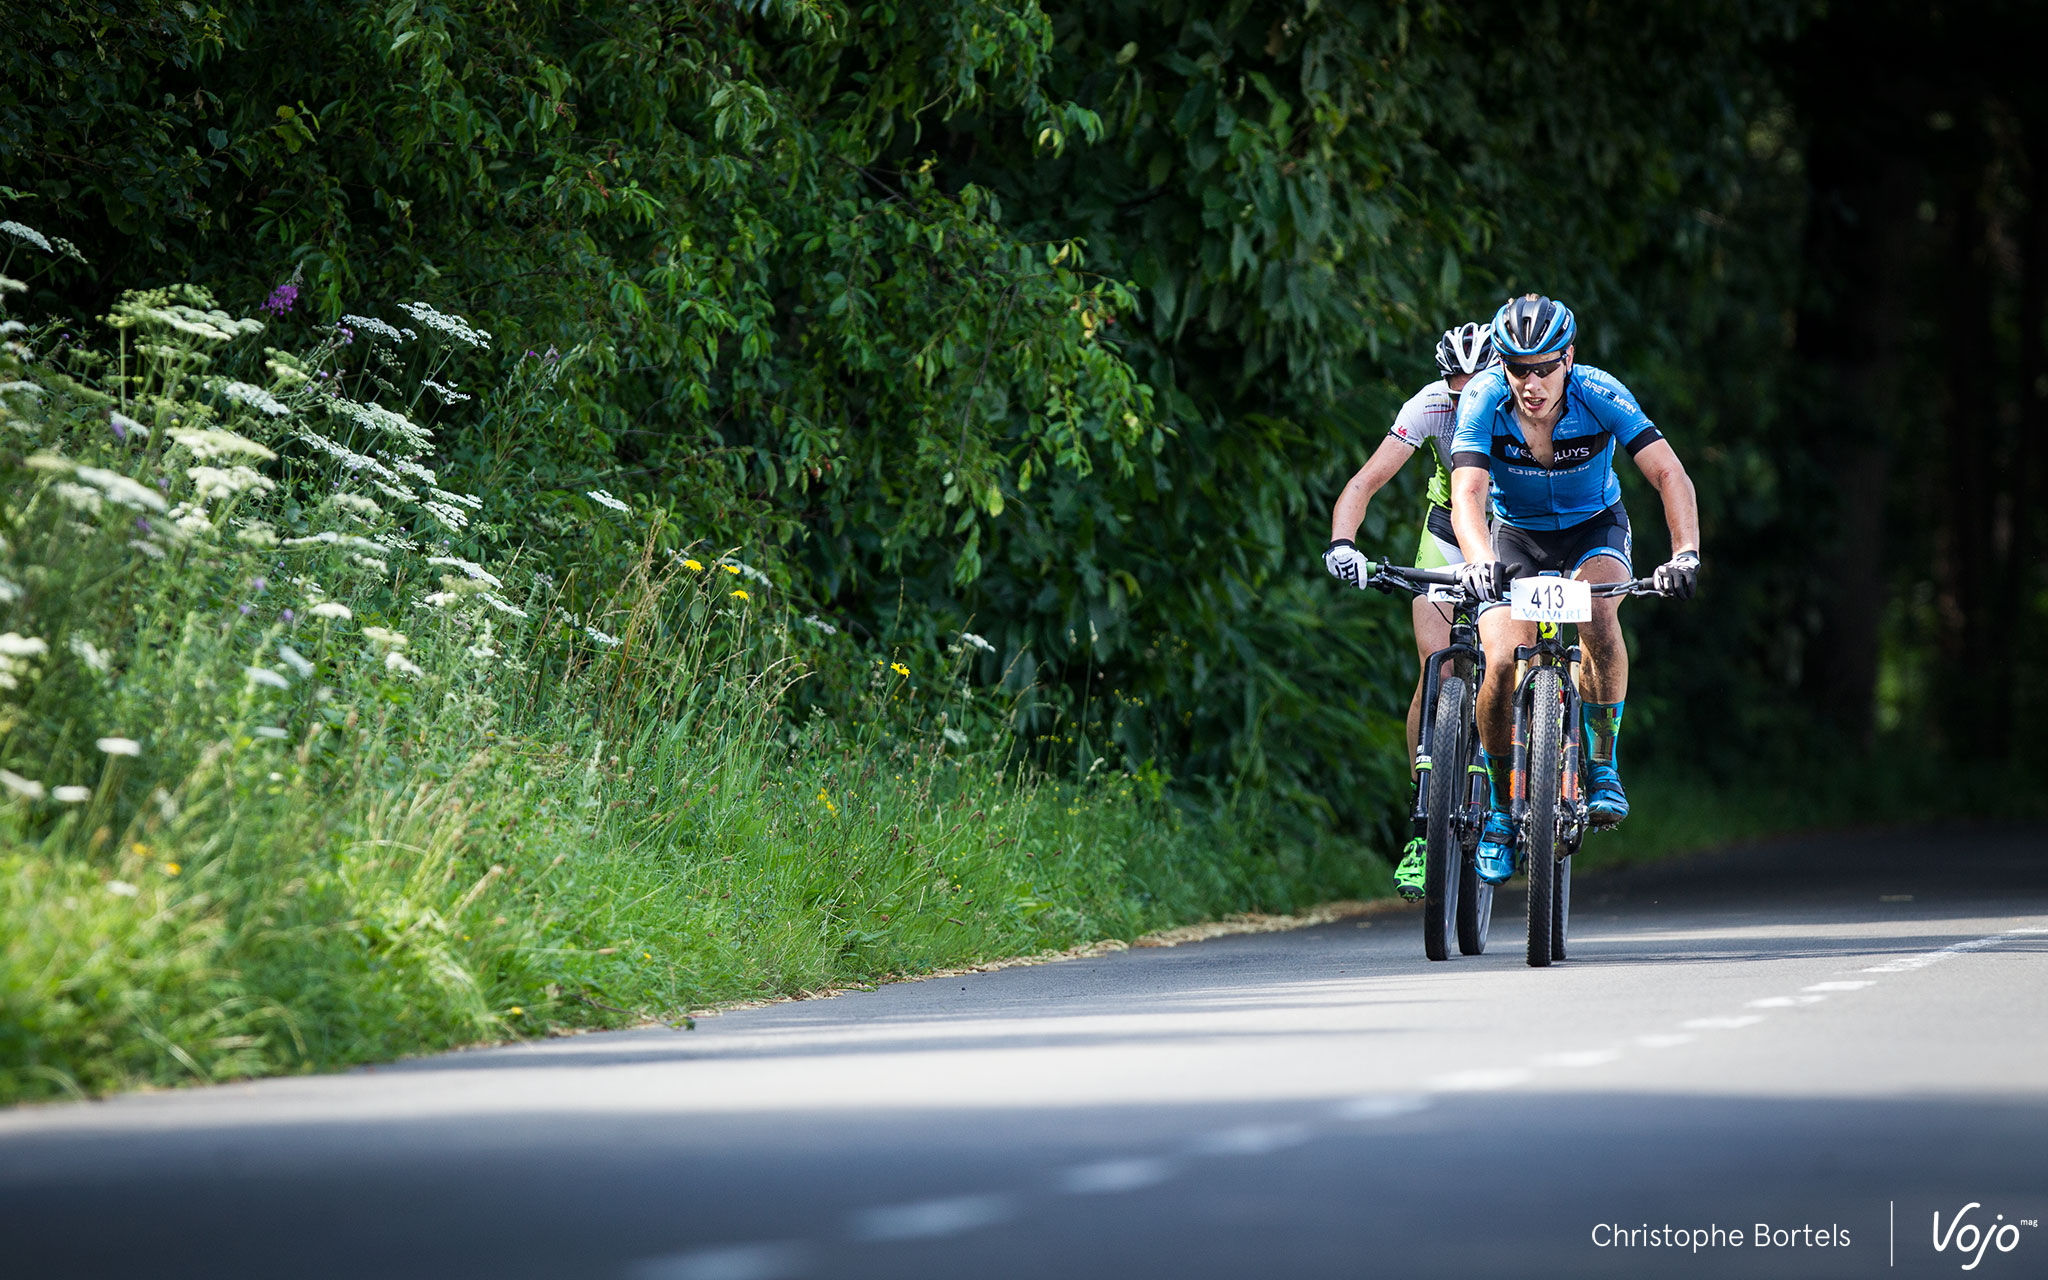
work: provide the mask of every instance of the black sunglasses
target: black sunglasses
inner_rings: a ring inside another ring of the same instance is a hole
[[[1565,358],[1561,355],[1544,363],[1519,363],[1502,359],[1501,364],[1506,373],[1519,378],[1535,377],[1540,378],[1548,376],[1563,364]]]

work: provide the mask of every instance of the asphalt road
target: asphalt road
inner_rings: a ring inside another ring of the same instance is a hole
[[[615,1033],[429,1059],[392,1068],[0,1113],[0,1272],[9,1277],[597,1277],[621,1280],[767,1280],[772,1277],[1947,1276],[2048,1276],[2048,1100],[2048,831],[1979,828],[1845,836],[1737,850],[1578,882],[1571,961],[1541,971],[1521,963],[1518,896],[1503,896],[1487,956],[1427,963],[1413,913],[933,981],[704,1019],[696,1031]]]

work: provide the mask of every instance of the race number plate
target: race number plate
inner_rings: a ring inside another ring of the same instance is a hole
[[[1590,584],[1581,580],[1548,576],[1518,578],[1510,584],[1511,615],[1514,619],[1552,623],[1575,623],[1589,621],[1592,613]]]

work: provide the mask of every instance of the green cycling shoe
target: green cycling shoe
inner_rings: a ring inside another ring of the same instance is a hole
[[[1424,881],[1426,862],[1426,845],[1423,837],[1414,837],[1405,847],[1404,856],[1394,870],[1395,887],[1399,896],[1405,901],[1420,901],[1425,895]]]

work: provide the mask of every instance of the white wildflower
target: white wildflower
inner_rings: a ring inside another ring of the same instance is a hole
[[[109,893],[119,897],[132,898],[137,897],[140,891],[138,887],[132,883],[116,879],[107,882],[106,889]]]
[[[245,680],[250,684],[279,689],[290,689],[290,682],[287,677],[273,670],[252,665],[244,668]]]
[[[424,676],[424,670],[406,658],[398,650],[394,649],[385,654],[384,666],[389,671],[415,678]]]
[[[8,579],[0,578],[0,604],[13,604],[20,600],[24,592],[20,585]]]
[[[481,510],[482,500],[475,496],[448,491],[438,488],[431,488],[430,491],[435,499],[475,510]]]
[[[254,520],[242,521],[236,535],[238,540],[250,546],[269,547],[279,545],[279,539],[274,528],[266,522]]]
[[[389,564],[384,559],[366,554],[356,553],[349,557],[351,563],[362,569],[380,576],[389,575]]]
[[[252,727],[252,734],[256,737],[271,740],[287,740],[289,736],[288,731],[281,727],[275,726],[263,725]],[[276,775],[272,775],[274,780]]]
[[[497,610],[508,615],[522,620],[528,619],[530,615],[522,609],[514,605],[488,590],[479,593],[483,600]]]
[[[193,482],[198,496],[203,501],[231,498],[246,492],[266,493],[275,489],[275,482],[246,466],[239,465],[226,469],[200,465],[188,468],[186,474]]]
[[[43,639],[35,637],[25,637],[10,631],[0,635],[0,656],[15,658],[23,658],[47,655],[48,645]]]
[[[203,429],[173,428],[170,433],[175,443],[190,452],[197,460],[204,462],[223,457],[236,457],[264,461],[274,460],[277,455],[269,448],[234,432],[216,428]]]
[[[360,631],[364,638],[379,646],[394,649],[401,649],[409,645],[409,638],[403,634],[381,627],[372,625],[363,627]]]
[[[109,423],[123,439],[148,440],[152,433],[148,426],[117,411],[109,414]]]
[[[631,508],[627,503],[617,498],[607,491],[602,489],[587,491],[587,496],[601,505],[618,512],[630,514]]]
[[[471,395],[459,391],[451,379],[449,384],[445,385],[431,378],[422,380],[422,386],[432,390],[444,405],[456,403],[473,399]]]
[[[92,788],[80,785],[61,785],[52,789],[51,797],[59,803],[74,804],[86,802],[92,798]]]
[[[172,508],[167,517],[177,529],[188,534],[210,533],[213,527],[203,502],[183,502]]]
[[[468,527],[468,517],[461,509],[443,502],[430,500],[420,504],[420,508],[452,532],[456,532]]]
[[[84,636],[74,633],[68,638],[67,647],[90,670],[99,674],[106,674],[111,668],[111,655],[109,651],[98,647]]]
[[[458,568],[462,570],[467,578],[473,581],[484,583],[493,588],[502,589],[504,585],[500,579],[474,562],[455,557],[445,556],[434,556],[427,559],[427,564]]]
[[[0,223],[0,234],[6,234],[20,241],[36,246],[46,253],[55,253],[50,243],[41,233],[16,221],[9,220]]]
[[[280,643],[276,647],[277,656],[302,680],[310,677],[315,669],[314,663],[289,645]]]
[[[431,432],[413,423],[404,415],[375,404],[365,404],[340,397],[333,397],[325,402],[329,411],[361,428],[391,437],[404,444],[411,454],[424,453],[434,446]]]
[[[431,486],[437,483],[437,475],[434,470],[414,460],[408,459],[393,462],[394,469],[401,474],[410,476]]]
[[[158,492],[120,473],[87,466],[77,466],[74,473],[77,479],[96,487],[111,501],[124,507],[161,513],[166,510],[167,503]]]
[[[584,629],[587,635],[596,642],[607,647],[617,647],[622,644],[621,640],[600,630],[593,626],[586,625]]]
[[[488,348],[492,336],[489,332],[473,328],[461,317],[439,312],[432,305],[422,301],[413,303],[401,303],[398,307],[424,328],[429,329],[476,348]]]
[[[17,292],[24,292],[27,288],[26,283],[15,278],[0,275],[0,293]]]
[[[828,635],[834,635],[839,633],[839,628],[825,621],[816,615],[812,614],[804,616],[801,620],[810,626]]]
[[[382,508],[372,499],[363,495],[345,492],[338,492],[331,495],[328,500],[330,505],[340,510],[365,518],[374,518],[382,515]]]
[[[380,319],[350,314],[341,317],[341,323],[356,331],[396,344],[402,340],[398,330]]]
[[[490,646],[486,639],[470,646],[465,651],[466,655],[474,660],[484,661],[498,656],[499,652]]]
[[[96,747],[108,755],[133,757],[141,755],[141,747],[138,741],[123,737],[103,737],[96,740]]]
[[[166,553],[163,547],[147,539],[129,539],[126,545],[142,553],[151,559],[160,560],[164,558]]]
[[[946,741],[955,746],[964,747],[968,742],[967,735],[959,730],[951,727],[947,727],[942,730],[942,735]]]
[[[963,631],[959,636],[961,642],[985,653],[996,653],[996,647],[979,635]]]
[[[27,332],[28,326],[19,320],[8,320],[0,323],[0,337],[8,337]]]
[[[39,384],[31,381],[15,379],[0,383],[0,394],[26,394],[34,396],[40,396],[46,394],[46,389]]]
[[[376,459],[360,454],[317,432],[302,429],[298,434],[298,438],[337,459],[344,468],[350,471],[367,471],[395,485],[398,481],[398,476]],[[408,501],[411,497],[410,493],[403,495]]]
[[[313,605],[308,612],[311,617],[327,619],[347,620],[353,616],[347,606],[334,601],[327,601]]]
[[[45,798],[45,790],[42,783],[23,777],[8,770],[0,769],[0,786],[4,786],[8,792],[26,799],[39,800]]]
[[[374,479],[371,482],[372,487],[385,496],[395,501],[410,503],[417,501],[417,495],[407,489]]]
[[[432,593],[421,598],[420,603],[431,608],[440,608],[463,599],[463,593],[446,590]]]
[[[382,531],[373,535],[373,540],[386,549],[398,552],[413,553],[418,551],[419,545],[415,540],[390,531]]]
[[[382,549],[382,544],[357,535],[340,533],[334,530],[323,530],[318,533],[283,540],[283,546],[303,546],[321,544],[340,548],[373,552]]]
[[[264,389],[241,381],[229,381],[220,388],[222,394],[231,400],[237,401],[271,417],[282,417],[289,414],[290,409]]]
[[[98,515],[102,509],[104,501],[103,495],[96,489],[66,481],[60,481],[52,486],[52,492],[66,505],[90,515]]]

